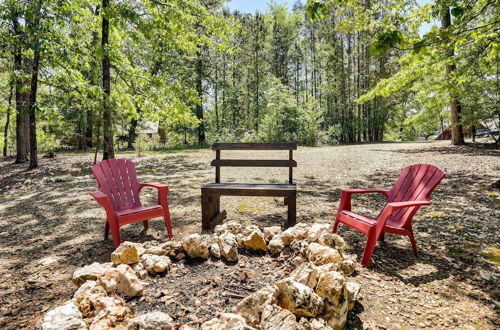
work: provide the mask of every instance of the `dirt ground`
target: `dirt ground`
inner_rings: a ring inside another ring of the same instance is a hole
[[[433,194],[431,207],[422,208],[413,220],[421,256],[414,258],[408,239],[388,234],[385,242],[376,247],[370,268],[358,268],[353,277],[362,284],[361,298],[349,316],[347,328],[415,329],[421,328],[488,329],[499,328],[500,300],[500,190],[491,185],[500,179],[500,151],[478,144],[454,148],[446,141],[430,143],[397,143],[301,148],[293,154],[299,165],[293,174],[298,187],[298,222],[332,222],[342,188],[391,188],[402,167],[415,163],[431,163],[441,168],[447,176]],[[54,159],[41,159],[40,170],[25,172],[26,165],[13,165],[11,159],[0,161],[0,329],[36,328],[39,324],[43,313],[70,298],[76,288],[69,280],[75,268],[95,261],[108,263],[113,247],[112,240],[103,241],[104,211],[87,193],[96,189],[96,182],[89,174],[93,154],[60,154]],[[176,239],[200,230],[201,215],[200,200],[200,186],[214,181],[214,170],[209,165],[215,154],[209,150],[195,150],[144,155],[120,154],[116,156],[133,160],[137,163],[140,182],[156,181],[168,184],[171,190],[170,205]],[[282,224],[287,214],[282,200],[276,198],[222,197],[221,207],[227,211],[229,219],[262,225]],[[287,183],[288,169],[222,168],[222,180],[229,182],[264,182]],[[144,231],[140,223],[122,228],[122,239],[131,241],[166,240],[166,231],[162,220],[152,220],[148,231]],[[353,206],[355,211],[375,216],[384,204],[380,196],[364,195],[355,197]],[[339,232],[351,246],[349,252],[361,256],[364,244],[363,235],[342,225]],[[223,152],[221,157],[236,158],[286,158],[287,154],[260,152]],[[156,197],[153,190],[144,190],[143,201],[153,203]]]

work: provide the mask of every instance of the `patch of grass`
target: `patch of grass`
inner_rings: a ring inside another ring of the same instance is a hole
[[[489,248],[479,254],[482,257],[488,261],[499,266],[500,266],[500,248],[495,248],[491,247],[493,248]]]
[[[252,204],[251,202],[245,201],[246,202],[242,202],[236,206],[236,210],[241,213],[253,213],[262,212],[263,210],[263,209]]]
[[[445,216],[446,215],[442,212],[436,211],[430,211],[426,213],[426,215],[434,218],[444,218]]]
[[[465,253],[465,250],[461,249],[463,248],[457,247],[452,247],[448,246],[447,249],[449,253],[456,254],[461,254]]]
[[[162,169],[153,168],[149,168],[151,169],[138,169],[137,172],[138,174],[151,173],[159,172]]]

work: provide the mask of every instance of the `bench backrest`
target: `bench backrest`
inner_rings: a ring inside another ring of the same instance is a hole
[[[216,151],[216,158],[210,164],[216,168],[215,177],[215,182],[220,184],[220,167],[226,166],[229,167],[289,167],[289,183],[293,185],[293,167],[297,167],[297,163],[293,158],[293,150],[297,150],[297,142],[289,142],[287,143],[216,143],[212,145],[212,150]],[[246,159],[221,159],[221,150],[273,150],[280,151],[278,150],[289,151],[289,159],[285,160],[253,159],[254,160]]]

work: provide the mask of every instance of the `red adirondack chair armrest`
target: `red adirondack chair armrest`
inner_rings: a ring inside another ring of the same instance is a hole
[[[158,191],[158,204],[161,204],[167,201],[167,196],[169,192],[169,189],[168,185],[163,184],[156,182],[152,182],[148,183],[140,183],[139,192],[145,187],[152,187],[157,189]]]
[[[89,192],[90,195],[95,198],[98,203],[104,208],[107,215],[108,219],[115,216],[116,213],[112,204],[109,198],[106,194],[101,191],[97,190],[98,191]]]
[[[340,202],[339,211],[346,210],[350,211],[351,209],[351,196],[354,194],[376,193],[384,194],[383,195],[387,198],[389,190],[373,189],[347,189],[341,191],[341,198]]]
[[[393,212],[399,209],[404,208],[418,206],[424,206],[429,205],[432,203],[429,201],[405,201],[403,202],[392,202],[387,204],[387,207],[391,208]]]
[[[111,204],[107,195],[104,193],[98,190],[97,191],[89,192],[90,195],[95,198],[98,203],[104,206],[106,206],[103,204],[107,204],[111,205]]]
[[[387,204],[378,219],[375,229],[378,237],[382,231],[383,227],[384,227],[386,222],[390,215],[398,210],[403,208],[414,207],[419,207],[432,204],[428,201],[405,201],[403,202],[392,202]]]

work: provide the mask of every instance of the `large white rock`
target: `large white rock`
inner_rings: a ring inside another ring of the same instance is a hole
[[[139,256],[144,253],[144,249],[142,245],[138,243],[128,242],[124,242],[111,254],[111,259],[114,264],[132,264],[140,261]]]
[[[278,254],[282,252],[285,247],[285,245],[283,241],[281,233],[276,235],[271,238],[270,242],[269,240],[268,247],[271,253],[276,254]]]
[[[108,263],[102,264],[95,262],[95,263],[78,268],[74,272],[72,277],[72,281],[78,286],[82,285],[85,282],[89,280],[96,280],[98,276],[106,272],[110,268],[112,267],[112,263]]]
[[[328,302],[325,303],[324,311],[321,316],[326,322],[328,326],[335,330],[339,330],[343,328],[347,320],[348,304],[347,300],[345,299],[339,304],[332,304]]]
[[[224,232],[228,231],[235,235],[241,233],[242,231],[242,227],[240,223],[236,221],[232,220],[219,225],[218,225],[214,228],[214,232],[218,234],[222,234]]]
[[[359,294],[361,287],[359,283],[351,281],[346,282],[346,289],[348,305],[348,310],[351,310],[354,306]]]
[[[308,242],[317,242],[321,235],[321,234],[325,233],[329,233],[330,229],[329,231],[330,226],[329,224],[315,223],[309,227],[308,231],[307,238],[306,238]]]
[[[128,307],[120,306],[112,307],[100,311],[94,318],[88,330],[118,329],[126,329],[127,324],[130,317],[130,310]]]
[[[347,245],[343,239],[343,238],[336,234],[333,234],[329,232],[322,232],[317,242],[318,243],[325,246],[331,247],[337,249],[341,254],[347,247]]]
[[[95,308],[95,304],[98,299],[102,297],[107,297],[107,294],[103,287],[99,286],[96,281],[87,281],[77,290],[73,296],[74,303],[82,313],[84,318],[92,317],[96,315]]]
[[[321,297],[333,304],[338,304],[340,300],[345,298],[345,278],[342,273],[335,271],[331,271],[323,273],[319,276],[315,292]]]
[[[277,303],[278,292],[278,288],[274,285],[269,285],[251,294],[240,301],[236,307],[236,311],[245,318],[248,323],[255,326],[259,324],[261,317],[261,315],[265,307],[269,305]]]
[[[339,268],[346,276],[349,276],[353,274],[355,270],[356,265],[356,261],[351,259],[345,259],[340,263]]]
[[[296,321],[296,316],[289,311],[278,306],[273,304],[274,305],[267,305],[264,309],[262,313],[261,325],[261,329],[266,330],[284,330],[282,329],[291,330],[305,330],[305,328]]]
[[[342,258],[339,252],[332,248],[313,242],[313,243],[309,244],[307,251],[307,258],[311,261],[316,265],[322,265],[328,263],[334,263],[341,262]]]
[[[218,318],[214,318],[206,322],[201,325],[201,330],[247,330],[254,329],[246,324],[245,319],[241,316],[237,314],[229,313],[223,313]]]
[[[266,246],[266,241],[263,234],[259,229],[252,231],[249,235],[244,238],[243,240],[245,247],[256,250],[260,250],[267,251],[268,249],[267,244]]]
[[[324,304],[323,299],[315,293],[313,289],[303,284],[287,279],[276,283],[279,290],[278,297],[278,305],[290,311],[297,316],[314,317],[322,312]]]
[[[184,249],[191,258],[198,258],[207,259],[209,256],[209,246],[208,242],[205,238],[198,234],[193,234],[188,236],[183,240],[182,245]]]
[[[43,320],[41,327],[42,330],[81,330],[86,329],[86,325],[83,319],[82,313],[78,309],[73,303],[70,302],[63,305],[55,308],[46,313]]]
[[[135,273],[130,266],[125,264],[121,264],[116,267],[109,270],[103,274],[98,277],[98,283],[105,289],[107,293],[117,293],[126,298],[131,298],[141,294],[143,290],[143,286],[140,282]]]
[[[220,235],[218,239],[218,243],[220,251],[221,256],[225,258],[228,261],[232,262],[238,260],[239,255],[238,250],[238,246],[235,235],[228,231],[226,231]]]
[[[313,289],[315,288],[317,283],[318,277],[318,272],[313,264],[306,262],[302,263],[290,274],[289,279],[294,281],[305,285]]]
[[[140,315],[129,320],[128,329],[133,330],[168,330],[172,329],[172,324],[173,320],[168,314],[161,312],[151,312],[144,314]]]
[[[328,323],[323,319],[319,317],[314,319],[309,320],[308,325],[308,330],[332,330],[332,328],[326,324]]]
[[[209,250],[211,255],[216,258],[219,259],[221,258],[221,253],[219,245],[219,243],[214,243],[210,246]]]
[[[178,259],[180,258],[177,258],[178,255],[183,253],[184,251],[182,244],[182,242],[178,241],[169,241],[160,245],[164,252],[163,254],[169,256],[169,257]]]
[[[303,239],[307,237],[309,227],[307,224],[303,223],[298,223],[296,225],[285,230],[282,235],[282,239],[285,246],[289,246],[290,245],[292,241],[297,240]]]
[[[263,230],[264,237],[267,243],[268,242],[269,242],[274,236],[282,233],[282,230],[280,226],[272,226],[270,227],[265,227]]]
[[[141,262],[144,267],[147,271],[148,273],[153,274],[161,273],[166,271],[169,269],[171,262],[170,258],[164,255],[144,254],[141,257]]]

